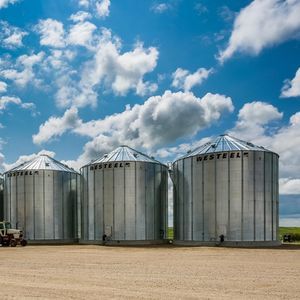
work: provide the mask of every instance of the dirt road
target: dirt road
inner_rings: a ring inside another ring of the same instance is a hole
[[[300,247],[291,247],[284,249],[247,249],[213,248],[154,247],[150,248],[116,247],[86,246],[29,246],[24,248],[0,248],[1,270],[0,274],[2,286],[0,298],[5,299],[39,298],[46,299],[103,299],[108,298],[145,299],[300,299]]]

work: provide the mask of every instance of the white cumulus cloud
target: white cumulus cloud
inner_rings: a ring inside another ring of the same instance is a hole
[[[9,5],[12,4],[16,3],[21,0],[0,0],[0,9],[5,8]]]
[[[247,140],[253,142],[254,144],[261,145],[270,150],[274,151],[280,155],[279,163],[280,177],[284,179],[282,182],[283,191],[279,193],[287,193],[287,189],[290,189],[290,194],[295,193],[294,190],[295,184],[299,180],[300,158],[298,154],[300,147],[300,112],[297,112],[290,117],[289,123],[280,127],[274,121],[282,119],[283,114],[279,112],[277,108],[269,104],[262,102],[253,102],[245,104],[243,108],[239,111],[238,119],[234,128],[228,131],[232,136],[235,136],[243,140]]]
[[[134,90],[139,95],[143,95],[156,90],[157,86],[143,81],[144,75],[152,71],[156,68],[159,53],[155,47],[144,48],[143,44],[141,43],[136,44],[133,50],[121,54],[121,44],[118,38],[113,37],[108,29],[103,30],[101,40],[98,45],[93,60],[86,63],[83,74],[81,84],[86,87],[94,87],[102,82],[108,89],[112,89],[113,92],[118,95],[125,95],[130,90]]]
[[[28,83],[39,84],[40,81],[35,77],[34,66],[41,62],[46,54],[43,52],[38,52],[40,53],[29,55],[22,55],[18,57],[15,65],[14,68],[6,69],[4,69],[0,71],[0,75],[4,78],[12,81],[17,85],[21,87],[25,87]]]
[[[0,93],[5,93],[7,90],[7,84],[5,82],[1,81],[0,82]]]
[[[86,21],[87,22],[80,22],[74,25],[70,28],[70,31],[68,37],[68,43],[72,45],[75,45],[86,46],[91,43],[94,30],[97,28],[95,25],[90,22]]]
[[[249,5],[242,9],[235,19],[233,28],[227,47],[219,53],[218,59],[222,62],[229,59],[237,52],[246,53],[256,55],[260,53],[264,48],[272,46],[293,38],[299,37],[300,21],[300,2],[297,0],[254,0]]]
[[[7,48],[10,49],[14,49],[23,46],[23,44],[22,40],[24,36],[28,35],[28,33],[24,31],[23,32],[20,28],[10,25],[8,22],[4,21],[0,21],[0,35],[1,47]]]
[[[45,123],[40,126],[38,134],[34,135],[33,136],[33,142],[36,144],[41,144],[41,143],[49,141],[51,138],[60,136],[66,132],[67,130],[71,129],[80,125],[81,121],[79,121],[77,108],[71,107],[73,108],[68,109],[61,118],[59,117],[50,117]]]
[[[64,28],[62,23],[56,20],[49,18],[48,19],[40,20],[37,26],[35,27],[38,33],[41,35],[40,40],[40,44],[44,46],[48,46],[57,48],[61,48],[65,46],[65,33]]]
[[[4,96],[0,97],[0,110],[5,110],[9,104],[14,103],[12,104],[20,105],[22,102],[20,98],[16,97],[7,96]]]
[[[3,110],[7,109],[8,105],[13,104],[17,105],[24,109],[34,110],[35,109],[35,105],[32,103],[23,103],[21,99],[19,97],[9,96],[0,96],[0,111]]]
[[[96,28],[96,26],[90,22],[86,21],[85,22],[81,22],[74,24],[76,25],[71,26],[68,37],[68,43],[71,44],[76,45],[87,46],[91,43],[93,34]]]
[[[154,70],[157,64],[158,56],[158,50],[154,47],[145,48],[142,43],[136,43],[131,51],[122,52],[122,45],[120,39],[112,34],[110,30],[106,29],[102,29],[101,33],[88,48],[92,56],[90,59],[83,63],[79,71],[75,70],[70,70],[70,72],[63,72],[56,81],[58,88],[55,98],[58,106],[62,108],[66,108],[72,106],[80,107],[89,106],[96,107],[98,99],[98,91],[100,87],[105,91],[113,92],[116,95],[126,96],[128,92],[132,91],[141,96],[155,92],[157,88],[157,84],[149,81],[144,81],[144,76]]]
[[[121,144],[128,144],[135,147],[151,150],[175,141],[180,138],[192,136],[203,129],[218,121],[223,113],[233,111],[233,105],[230,98],[222,95],[209,93],[201,98],[196,97],[193,93],[187,92],[181,92],[173,93],[167,90],[163,95],[150,97],[141,105],[137,104],[132,107],[127,106],[123,112],[108,116],[103,119],[90,121],[84,123],[79,117],[75,109],[71,113],[68,111],[60,118],[51,117],[50,119],[40,126],[40,131],[32,137],[35,143],[42,143],[52,139],[60,135],[68,130],[79,135],[90,137],[92,140],[85,145],[83,154],[74,163],[68,162],[73,166],[85,163],[90,160],[103,153],[111,150],[115,147]],[[71,114],[71,121],[66,121],[66,114]]]
[[[295,77],[291,80],[286,80],[281,92],[281,97],[286,97],[284,98],[291,97],[296,97],[300,96],[300,69],[299,67],[295,75]]]
[[[79,11],[75,14],[73,14],[70,16],[70,20],[72,20],[74,22],[82,22],[86,20],[91,18],[92,17],[90,13],[83,11]]]
[[[96,10],[99,17],[104,18],[109,16],[110,10],[109,11],[110,5],[110,0],[99,0],[101,1],[96,1]]]
[[[254,102],[247,103],[241,108],[238,114],[238,119],[234,128],[230,130],[230,134],[233,136],[241,137],[241,139],[255,140],[258,141],[263,137],[264,137],[268,124],[273,121],[279,120],[283,117],[283,113],[279,112],[277,108],[270,104],[260,101],[252,101]]]
[[[167,3],[157,3],[159,4],[154,4],[151,8],[152,11],[158,14],[161,14],[169,10],[170,8],[171,10],[171,5]]]
[[[90,4],[90,0],[79,0],[78,2],[79,6],[86,8],[88,8]]]
[[[282,178],[279,180],[280,190],[280,194],[285,195],[300,195],[300,178],[297,179],[293,178]]]
[[[192,73],[191,73],[187,70],[185,70],[181,68],[177,68],[177,69],[172,75],[173,80],[172,85],[173,86],[179,89],[183,89],[185,91],[189,91],[196,85],[200,85],[204,80],[208,78],[212,71],[211,69],[199,68],[196,72]]]

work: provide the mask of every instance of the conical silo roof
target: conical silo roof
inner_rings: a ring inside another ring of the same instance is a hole
[[[49,156],[45,154],[41,154],[33,159],[18,166],[6,172],[18,171],[35,170],[51,170],[68,172],[77,173],[75,170],[67,166],[67,165],[63,164]]]
[[[228,135],[227,134],[223,134],[219,136],[216,139],[211,142],[206,143],[197,148],[192,151],[188,152],[187,154],[180,158],[180,159],[197,155],[213,153],[217,152],[240,151],[263,151],[272,152],[261,146],[254,145],[253,143],[244,141]]]
[[[91,161],[88,165],[100,163],[110,162],[129,161],[144,162],[157,163],[161,164],[160,162],[154,159],[154,158],[140,152],[125,145],[122,145],[109,153],[104,155],[101,157],[93,161]]]

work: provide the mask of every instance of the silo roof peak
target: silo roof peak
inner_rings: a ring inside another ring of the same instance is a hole
[[[254,145],[253,143],[241,140],[237,138],[231,136],[227,134],[222,134],[220,135],[210,142],[206,143],[195,149],[181,158],[189,157],[197,155],[212,153],[217,152],[240,151],[263,151],[272,152],[268,150],[261,146]]]
[[[8,171],[8,172],[15,171],[37,170],[50,170],[63,171],[68,172],[77,173],[75,170],[60,162],[51,157],[46,154],[41,154],[36,157],[30,160],[19,165]]]
[[[136,161],[145,162],[160,163],[160,162],[154,159],[154,158],[125,145],[122,145],[117,148],[109,153],[104,155],[101,157],[89,163],[90,164],[94,164],[107,162],[128,161]]]

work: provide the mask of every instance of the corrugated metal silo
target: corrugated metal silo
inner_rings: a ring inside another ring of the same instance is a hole
[[[78,187],[80,183],[80,176],[77,172],[63,164],[46,155],[40,155],[32,160],[14,168],[4,174],[4,216],[6,220],[11,222],[12,226],[22,229],[27,240],[34,242],[47,242],[51,243],[68,242],[74,242],[77,237],[77,203]]]
[[[81,243],[100,243],[105,239],[112,242],[129,243],[139,243],[144,244],[148,243],[159,242],[166,238],[167,232],[167,182],[168,172],[167,167],[150,157],[126,146],[121,146],[110,153],[100,158],[81,168],[81,172],[83,180],[82,190],[83,190],[81,210],[82,210],[82,218]]]
[[[221,236],[225,236],[225,243],[230,244],[250,245],[254,244],[273,245],[278,243],[278,203],[279,199],[278,184],[278,155],[263,148],[227,135],[221,135],[212,142],[199,147],[173,163],[172,175],[174,186],[174,237],[177,242],[184,243],[214,244],[220,241]]]
[[[3,221],[4,217],[4,210],[3,195],[3,191],[4,185],[3,187],[4,180],[2,174],[0,174],[0,221]]]

